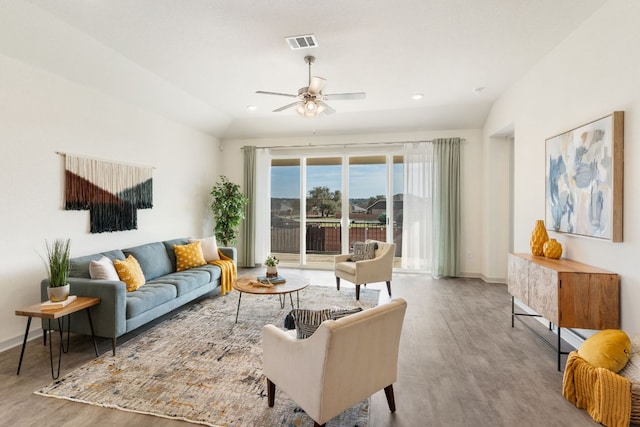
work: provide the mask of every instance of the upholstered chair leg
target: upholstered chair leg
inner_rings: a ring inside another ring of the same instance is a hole
[[[340,278],[336,276],[336,280],[337,290],[340,290]]]
[[[275,384],[267,378],[267,386],[268,404],[269,408],[274,406],[275,394]]]
[[[388,295],[391,296],[391,283],[390,281],[386,281],[387,288],[388,292]]]
[[[359,301],[360,293],[360,286],[362,285],[356,285],[356,300]]]
[[[317,422],[314,421],[314,427],[323,427],[327,424],[322,424],[322,425],[317,423]]]
[[[394,386],[390,385],[384,388],[385,395],[388,403],[389,408],[392,413],[395,413],[396,409],[394,396],[393,387]]]
[[[113,339],[112,337],[112,355],[115,356],[116,354],[116,340],[118,340],[114,337]]]

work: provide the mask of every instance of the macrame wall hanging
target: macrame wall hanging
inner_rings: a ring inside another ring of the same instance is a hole
[[[76,156],[64,153],[57,153],[65,156],[65,197],[64,204],[66,210],[90,210],[90,233],[97,233],[137,229],[137,209],[145,209],[152,208],[153,201],[152,180],[152,167],[140,166],[112,162]]]

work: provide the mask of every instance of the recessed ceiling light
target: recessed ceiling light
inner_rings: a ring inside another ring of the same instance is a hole
[[[479,94],[485,90],[487,88],[483,86],[479,86],[472,89],[472,92],[475,94]]]
[[[421,93],[416,93],[412,95],[412,99],[416,100],[420,100],[423,99],[424,95]]]
[[[247,108],[248,110],[253,111],[257,110],[257,106],[253,105],[248,105]]]

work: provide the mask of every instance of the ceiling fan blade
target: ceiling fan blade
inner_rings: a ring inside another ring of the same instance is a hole
[[[362,92],[357,92],[359,93],[349,93],[333,94],[329,94],[323,95],[323,99],[328,100],[356,100],[365,99],[366,97],[366,93]]]
[[[298,101],[284,106],[277,109],[273,110],[273,112],[280,112],[303,103],[302,101]]]
[[[308,92],[313,95],[316,95],[320,93],[324,87],[325,83],[326,85],[326,81],[323,77],[313,76],[310,81],[308,89]]]
[[[261,94],[274,95],[290,97],[296,97],[299,95],[288,94],[276,92],[262,91],[256,91],[257,94]]]
[[[323,113],[328,115],[336,112],[337,111],[325,103],[321,101],[316,101],[319,106],[324,107],[324,109]]]

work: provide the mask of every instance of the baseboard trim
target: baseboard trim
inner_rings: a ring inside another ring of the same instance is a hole
[[[17,336],[6,341],[0,342],[0,353],[10,349],[14,347],[21,346],[25,337],[23,336]],[[42,339],[43,332],[41,327],[36,329],[29,330],[29,335],[28,342],[32,341],[35,339]]]

